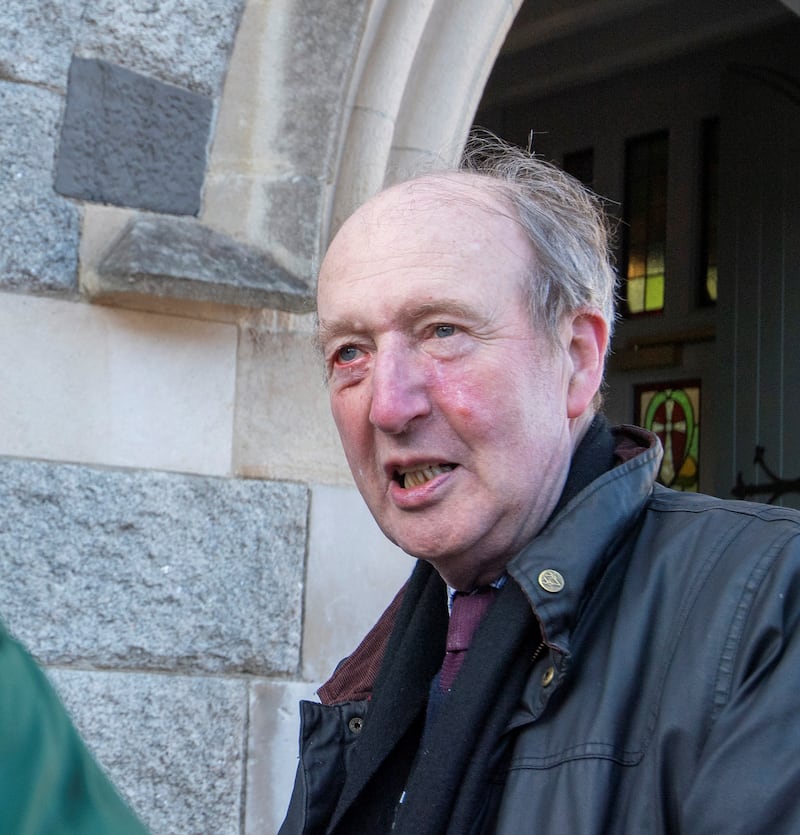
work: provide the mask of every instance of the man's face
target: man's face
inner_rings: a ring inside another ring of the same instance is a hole
[[[532,326],[523,289],[523,275],[533,256],[528,242],[497,198],[477,195],[471,182],[454,179],[452,185],[408,184],[385,192],[351,217],[332,244],[321,268],[318,291],[320,338],[326,364],[332,410],[356,484],[383,532],[409,554],[429,560],[452,586],[464,589],[496,578],[508,560],[542,527],[561,493],[572,451],[567,402],[572,363],[567,348],[553,345]]]

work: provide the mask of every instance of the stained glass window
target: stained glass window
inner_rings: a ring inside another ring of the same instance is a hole
[[[658,478],[659,482],[674,489],[696,492],[699,488],[700,381],[694,380],[676,383],[661,383],[638,385],[635,389],[635,399],[636,407],[635,422],[659,436],[664,449],[664,455]]]
[[[701,305],[715,304],[717,297],[717,243],[719,199],[719,118],[703,121],[701,152],[701,198],[700,207],[701,229],[700,238],[699,299]]]
[[[631,315],[659,312],[663,310],[665,301],[665,266],[668,154],[668,133],[664,131],[629,140],[626,145],[625,182],[623,238],[623,267],[626,278],[626,311]]]

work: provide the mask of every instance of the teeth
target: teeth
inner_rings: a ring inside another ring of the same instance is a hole
[[[451,471],[455,466],[451,464],[434,464],[401,474],[402,487],[407,488],[419,486],[445,472]]]

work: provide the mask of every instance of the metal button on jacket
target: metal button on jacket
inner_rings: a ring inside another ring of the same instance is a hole
[[[546,569],[541,571],[538,577],[538,582],[541,588],[550,593],[557,593],[564,589],[565,583],[564,578],[561,573],[554,569]]]

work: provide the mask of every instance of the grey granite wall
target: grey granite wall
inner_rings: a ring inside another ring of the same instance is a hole
[[[180,200],[153,201],[153,183],[160,170],[152,166],[136,169],[120,190],[91,189],[92,156],[99,163],[106,150],[89,131],[69,134],[67,161],[75,164],[80,147],[91,160],[80,172],[78,187],[61,189],[69,196],[191,214],[197,212],[214,107],[219,96],[244,0],[165,0],[149,3],[119,3],[114,0],[63,0],[32,3],[27,0],[7,0],[0,7],[0,288],[72,295],[77,290],[76,271],[81,205],[56,193],[53,188],[71,64],[75,56],[92,61],[91,65],[134,70],[142,81],[136,89],[150,86],[165,100],[177,96],[190,103],[188,121],[192,129],[173,132],[171,139],[191,137],[191,142],[202,150],[191,155],[195,163],[186,170],[172,173]],[[109,96],[104,113],[111,130],[126,125],[125,98]],[[128,139],[147,151],[154,134],[150,131]]]
[[[301,635],[309,498],[306,486],[286,481],[208,477],[0,457],[0,616],[45,667],[93,752],[155,835],[256,835],[285,801],[284,781],[293,766],[294,740],[280,739],[292,755],[275,767],[275,738],[302,694]],[[77,278],[81,237],[91,238],[88,202],[136,209],[135,222],[103,265],[114,291],[140,273],[179,300],[196,296],[186,277],[214,286],[202,301],[307,309],[309,287],[288,280],[268,253],[216,234],[189,216],[201,213],[222,90],[245,0],[41,0],[5,0],[0,5],[0,305],[14,294],[55,296],[58,307],[75,311],[88,302]],[[309,135],[301,153],[314,159],[318,145],[306,118],[323,118],[330,143],[358,25],[338,52],[340,15],[320,0],[309,0],[292,14],[289,67],[300,74],[276,79],[276,96],[312,99],[297,111],[296,135]],[[330,165],[322,161],[324,175],[308,178],[302,165],[273,200],[271,227],[307,261],[318,240],[318,215]],[[49,319],[39,333],[48,347],[67,345],[65,363],[92,369],[106,358],[82,355],[89,344],[111,352],[117,342],[48,341]],[[33,387],[54,428],[66,419],[37,381]],[[114,378],[107,398],[124,409],[126,379]],[[342,2],[357,22],[365,4]],[[334,61],[338,75],[322,86]],[[201,263],[199,269],[181,269],[185,261]],[[107,320],[109,329],[131,326]]]
[[[268,676],[298,675],[300,663],[300,625],[308,507],[307,488],[296,484],[103,469],[0,458],[0,562],[3,566],[0,612],[13,633],[26,643],[49,671],[90,746],[155,833],[238,833],[245,801],[249,690]]]
[[[155,835],[239,835],[245,798],[245,767],[249,729],[248,694],[252,685],[248,679],[49,669],[50,676],[88,744],[121,791]]]
[[[0,64],[0,287],[38,292],[66,292],[75,291],[80,211],[77,206],[53,191],[53,165],[57,146],[63,98],[59,93],[45,87],[3,80],[3,66]]]
[[[260,830],[247,820],[264,808],[263,764],[247,769],[254,732],[261,750],[271,743],[250,721],[266,684],[300,676],[301,617],[309,499],[305,486],[284,482],[205,477],[0,458],[0,616],[47,670],[89,746],[153,833],[242,835]],[[80,303],[77,275],[83,206],[91,201],[176,215],[199,213],[215,119],[244,0],[156,0],[126,4],[111,0],[7,0],[0,5],[0,291],[54,296]],[[186,244],[213,261],[195,230]]]
[[[182,673],[294,673],[299,664],[301,591],[305,544],[306,488],[293,484],[251,480],[206,478],[144,471],[119,471],[0,458],[0,551],[5,573],[0,589],[0,611],[17,635],[47,664],[77,664],[95,667],[178,671]]]
[[[69,64],[73,55],[103,59],[164,81],[207,95],[215,96],[219,93],[244,0],[153,0],[149,2],[120,3],[115,0],[44,0],[35,4],[25,0],[5,0],[0,9],[0,76],[19,82],[43,86],[65,92]]]

